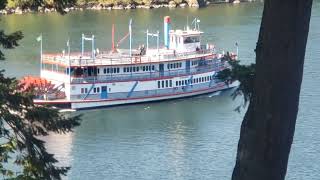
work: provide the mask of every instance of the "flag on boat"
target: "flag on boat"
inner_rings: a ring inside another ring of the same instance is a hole
[[[39,36],[35,39],[39,42],[40,41],[42,41],[42,35]]]

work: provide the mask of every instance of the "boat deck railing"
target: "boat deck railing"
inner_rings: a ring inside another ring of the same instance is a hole
[[[212,49],[201,50],[202,49],[197,51],[192,52],[163,54],[159,54],[144,56],[137,55],[130,57],[129,55],[117,54],[111,54],[107,52],[102,52],[94,57],[90,56],[91,53],[86,53],[82,56],[78,53],[73,53],[69,55],[45,54],[43,56],[43,61],[44,63],[48,62],[49,63],[62,64],[68,66],[84,66],[107,65],[116,65],[129,64],[152,63],[176,60],[190,59],[200,57],[211,55],[218,56],[214,53]]]
[[[179,70],[173,70],[161,72],[157,71],[153,71],[140,73],[122,74],[106,75],[91,76],[87,77],[72,78],[72,83],[90,83],[103,82],[124,81],[128,81],[145,80],[157,78],[167,78],[179,76],[185,76],[215,71],[216,72],[229,67],[230,66],[226,63],[220,62],[222,63],[217,63],[210,65],[206,65],[202,67],[190,68],[190,70],[183,69]]]

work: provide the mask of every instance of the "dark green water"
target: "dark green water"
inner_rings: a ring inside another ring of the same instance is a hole
[[[82,125],[71,134],[65,135],[53,135],[47,138],[49,150],[57,155],[62,165],[68,165],[73,166],[67,179],[218,179],[230,179],[235,160],[237,143],[239,136],[240,125],[244,112],[238,113],[232,110],[238,105],[242,103],[241,99],[233,101],[230,97],[230,92],[225,92],[218,96],[205,96],[182,100],[117,107],[86,111],[82,111],[84,118]],[[44,51],[49,52],[61,51],[66,48],[66,40],[70,37],[73,51],[80,48],[80,33],[95,34],[97,38],[97,48],[102,49],[111,47],[111,24],[116,23],[116,39],[120,39],[127,31],[128,20],[133,17],[134,45],[145,43],[145,37],[143,33],[147,28],[154,31],[158,30],[162,31],[163,16],[168,15],[172,17],[174,27],[183,27],[186,23],[188,15],[190,20],[197,16],[201,19],[200,28],[204,31],[206,40],[213,43],[221,50],[230,50],[235,51],[235,42],[239,42],[240,48],[239,55],[243,63],[249,63],[254,62],[254,50],[257,39],[263,5],[260,2],[236,5],[217,5],[202,9],[168,9],[113,11],[100,11],[72,12],[64,16],[53,14],[36,15],[34,14],[1,16],[0,27],[8,31],[23,30],[25,37],[18,48],[14,51],[6,51],[7,60],[0,63],[0,67],[6,69],[8,75],[19,77],[30,74],[39,75],[39,45],[35,39],[42,32],[44,37]],[[318,62],[320,55],[320,1],[315,1],[313,10],[307,50],[299,113],[298,117],[294,142],[290,156],[287,179],[293,180],[308,179],[320,179],[320,130],[320,93],[319,89],[320,75],[320,66]],[[126,48],[129,42],[125,41],[121,46]]]

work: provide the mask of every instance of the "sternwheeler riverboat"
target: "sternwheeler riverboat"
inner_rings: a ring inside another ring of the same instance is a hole
[[[171,30],[171,19],[167,15],[164,19],[164,47],[159,47],[159,32],[153,34],[148,31],[146,33],[147,41],[145,46],[141,46],[137,49],[131,48],[131,20],[129,24],[129,35],[130,49],[121,49],[115,46],[113,40],[113,46],[111,51],[100,51],[94,47],[94,36],[88,37],[82,34],[82,50],[78,53],[70,53],[70,46],[68,53],[56,54],[41,54],[41,78],[25,77],[23,82],[39,84],[38,88],[39,92],[34,101],[37,104],[50,104],[62,107],[74,109],[97,108],[97,107],[137,103],[164,100],[187,97],[219,91],[235,87],[239,85],[238,81],[226,83],[221,81],[216,78],[216,73],[226,68],[230,68],[228,62],[223,60],[224,54],[216,53],[214,45],[200,43],[203,33],[199,27],[199,22],[198,18],[193,21],[192,28],[187,27],[182,30]],[[149,48],[149,36],[157,37],[157,48]],[[84,52],[84,41],[92,41],[92,52]],[[236,59],[238,55],[232,54],[232,59]],[[37,39],[42,42],[42,38]],[[114,37],[114,29],[112,37]]]

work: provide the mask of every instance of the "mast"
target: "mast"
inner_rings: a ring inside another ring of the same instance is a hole
[[[116,51],[115,50],[114,38],[115,28],[113,23],[112,26],[112,52]]]
[[[81,55],[83,58],[84,48],[84,40],[85,38],[83,33],[82,35],[81,48]]]
[[[94,36],[93,34],[91,39],[92,43],[92,57],[94,61],[95,59],[95,53],[94,40]]]
[[[130,58],[132,55],[132,26],[131,28],[132,24],[132,19],[130,19],[129,24],[129,37],[130,35],[129,40],[129,47],[130,49],[129,48],[130,52]]]
[[[71,85],[71,67],[70,52],[70,39],[69,37],[67,42],[68,52],[68,56],[69,70],[69,82]]]

